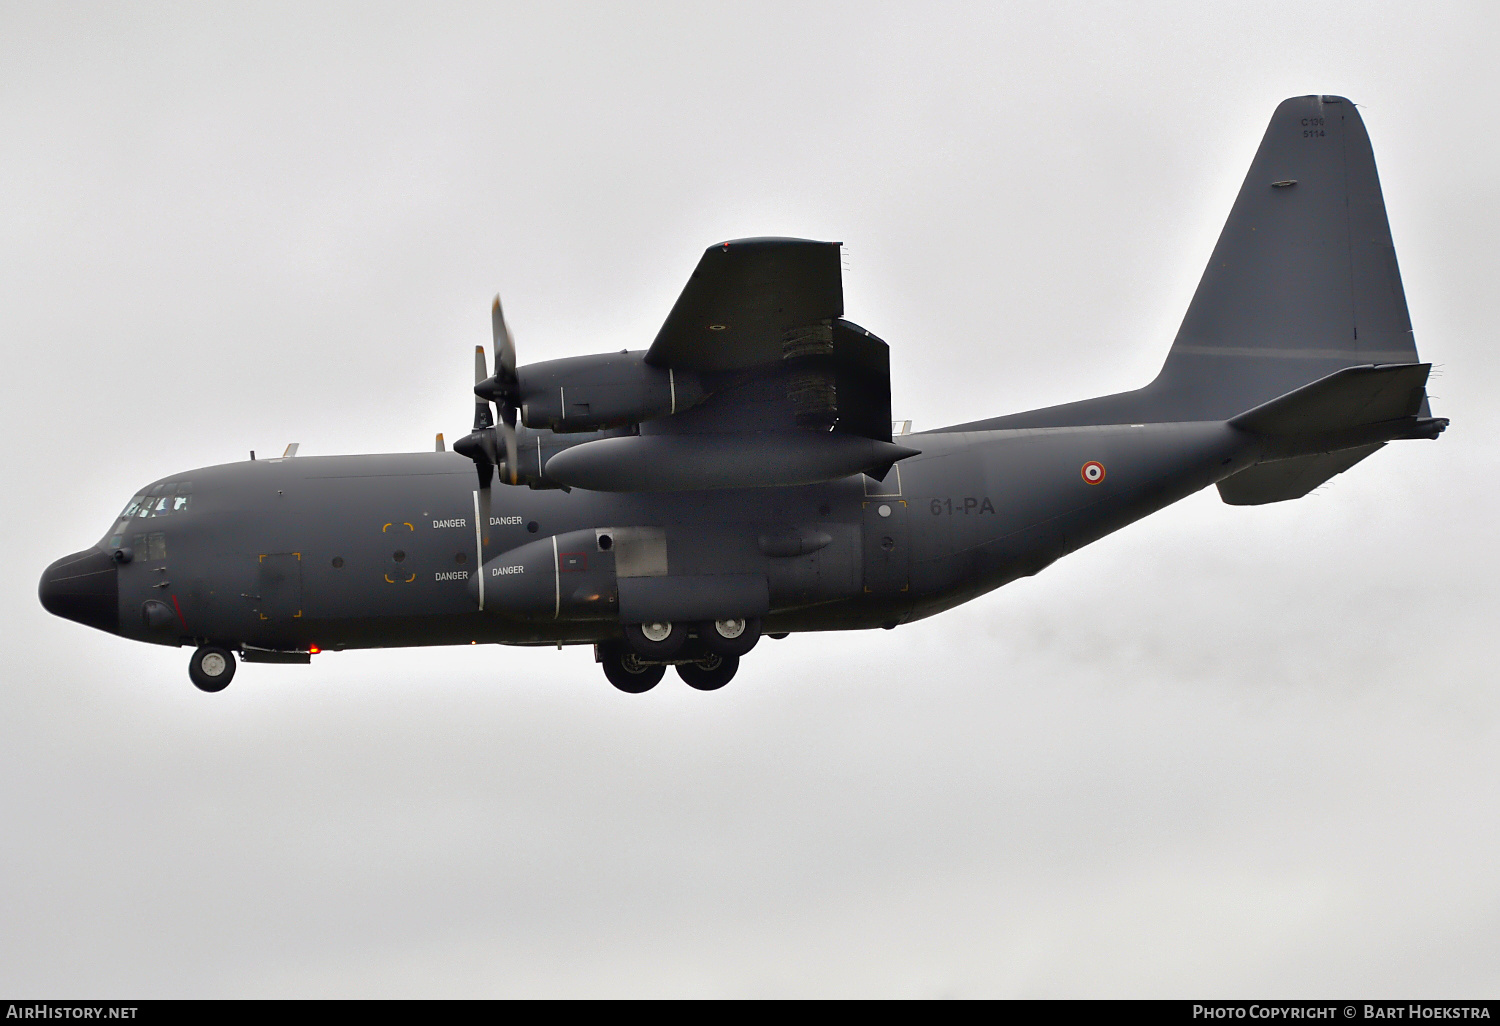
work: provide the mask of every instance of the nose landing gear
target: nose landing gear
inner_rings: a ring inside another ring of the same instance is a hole
[[[202,691],[212,693],[221,691],[229,685],[235,673],[236,663],[233,653],[227,649],[217,645],[203,645],[196,650],[190,660],[189,667],[189,675],[192,683]]]

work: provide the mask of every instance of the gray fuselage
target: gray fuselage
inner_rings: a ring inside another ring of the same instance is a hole
[[[506,608],[505,554],[556,535],[646,527],[665,537],[665,580],[711,577],[765,578],[765,632],[873,628],[922,618],[1035,572],[1060,556],[1228,476],[1255,459],[1253,439],[1221,422],[927,433],[902,438],[922,453],[899,463],[882,482],[860,475],[824,484],[785,488],[628,494],[496,487],[488,540],[481,558],[472,463],[449,452],[260,460],[205,468],[164,480],[190,482],[192,501],[183,512],[119,521],[97,548],[125,546],[132,558],[117,565],[118,634],[171,646],[206,641],[275,651],[480,643],[537,644],[598,642],[620,636],[619,608],[606,599],[585,613],[572,613],[565,600],[569,570],[552,563],[515,572],[552,573],[559,602],[552,608]],[[487,565],[490,573],[483,612],[476,601],[476,574]],[[820,546],[802,554],[784,538],[818,537]],[[1084,466],[1100,465],[1103,479],[1087,481]],[[603,567],[606,553],[580,556]]]

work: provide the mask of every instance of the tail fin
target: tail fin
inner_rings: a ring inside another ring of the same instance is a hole
[[[1160,374],[1150,385],[1138,390],[967,425],[960,429],[1035,427],[1228,419],[1343,368],[1362,365],[1419,362],[1371,147],[1355,104],[1339,96],[1306,96],[1285,100],[1276,110]],[[1424,396],[1419,413],[1428,415]]]
[[[1357,109],[1345,98],[1309,96],[1285,100],[1275,112],[1156,385],[1177,419],[1224,419],[1348,366],[1419,362],[1371,146]]]

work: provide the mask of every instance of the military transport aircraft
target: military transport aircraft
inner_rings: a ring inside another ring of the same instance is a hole
[[[649,349],[518,365],[498,299],[492,310],[493,374],[476,349],[474,430],[449,451],[398,454],[260,459],[173,474],[140,490],[96,545],[52,563],[40,581],[41,604],[55,614],[135,640],[194,648],[189,677],[205,692],[224,689],[242,660],[306,664],[318,651],[437,644],[592,645],[609,681],[626,692],[648,691],[672,664],[687,684],[706,691],[725,685],[762,634],[891,627],[953,608],[1213,483],[1231,505],[1294,500],[1396,439],[1436,438],[1449,422],[1430,415],[1425,389],[1430,364],[1419,363],[1370,144],[1355,105],[1339,96],[1289,98],[1277,108],[1159,376],[1138,390],[913,434],[892,432],[887,344],[844,318],[839,243],[777,238],[735,240],[708,248]]]

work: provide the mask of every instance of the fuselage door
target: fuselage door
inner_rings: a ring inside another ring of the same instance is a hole
[[[875,595],[895,595],[909,590],[909,569],[908,506],[904,498],[874,496],[863,499],[863,543],[864,593]]]
[[[267,553],[259,556],[258,585],[257,591],[259,596],[258,610],[260,619],[278,621],[293,619],[302,616],[301,553]]]

